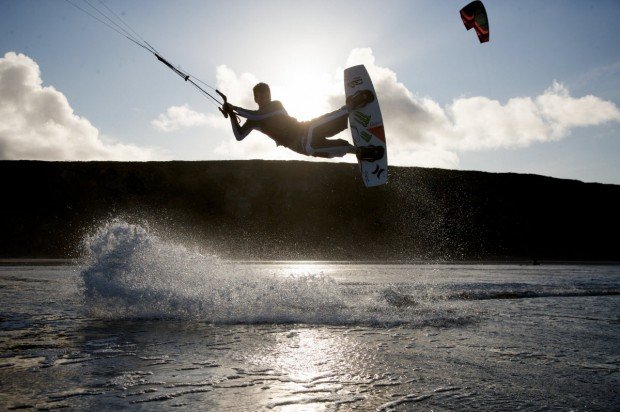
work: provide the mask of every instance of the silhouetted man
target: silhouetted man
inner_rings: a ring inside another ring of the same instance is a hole
[[[223,108],[230,116],[232,128],[237,141],[243,140],[252,130],[258,130],[273,139],[277,144],[288,148],[298,153],[310,156],[329,158],[341,157],[349,153],[356,154],[358,158],[371,161],[383,157],[383,147],[373,147],[358,148],[342,139],[326,139],[346,129],[349,111],[362,107],[374,100],[374,96],[367,90],[352,96],[347,101],[347,105],[335,111],[309,121],[301,122],[288,115],[281,102],[276,100],[272,102],[270,88],[266,83],[259,83],[253,88],[254,100],[259,106],[259,110],[249,110],[226,103]],[[237,116],[247,119],[241,127]]]

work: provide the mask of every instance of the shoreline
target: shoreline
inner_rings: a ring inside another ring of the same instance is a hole
[[[488,260],[440,261],[406,260],[363,260],[358,261],[350,260],[232,260],[222,259],[222,261],[232,264],[251,265],[357,265],[431,265],[483,265],[496,266],[500,265],[519,266],[579,266],[583,265],[602,266],[611,266],[620,265],[620,261],[595,261],[573,260],[546,260],[540,261],[536,265],[532,261],[522,260]],[[78,265],[81,261],[78,259],[56,258],[0,258],[0,266],[51,266]]]

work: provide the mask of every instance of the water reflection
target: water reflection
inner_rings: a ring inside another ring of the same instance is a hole
[[[338,372],[342,358],[346,355],[345,347],[348,347],[347,339],[341,335],[331,331],[312,329],[298,329],[278,336],[277,344],[272,356],[271,362],[275,368],[287,373],[291,379],[297,381],[310,382]]]
[[[276,265],[278,269],[278,274],[285,276],[301,277],[306,276],[312,276],[331,275],[336,271],[333,266],[322,262],[305,261],[303,262],[278,262]]]
[[[274,378],[269,384],[269,391],[265,393],[261,402],[282,411],[293,410],[321,410],[328,404],[348,399],[358,394],[344,388],[346,383],[360,378],[371,361],[362,351],[358,351],[356,341],[349,338],[345,328],[305,328],[293,329],[276,334],[272,347],[265,347],[249,360],[257,369],[269,370]]]

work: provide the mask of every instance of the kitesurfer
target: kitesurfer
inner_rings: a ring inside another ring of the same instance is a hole
[[[349,111],[360,108],[373,101],[374,97],[370,91],[366,90],[356,94],[347,99],[347,104],[341,108],[312,120],[301,122],[289,115],[280,101],[272,100],[269,85],[265,83],[259,83],[253,88],[254,100],[259,106],[258,110],[250,110],[239,107],[226,102],[223,106],[223,111],[230,115],[231,124],[235,136],[238,141],[242,140],[253,130],[258,130],[270,137],[279,145],[286,147],[296,152],[304,155],[327,158],[342,157],[349,153],[354,154],[360,159],[370,161],[382,158],[384,153],[384,148],[379,146],[370,146],[362,148],[358,148],[342,139],[327,139],[346,129]],[[243,125],[240,125],[238,116],[247,119]]]

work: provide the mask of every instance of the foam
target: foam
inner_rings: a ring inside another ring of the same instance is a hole
[[[366,286],[340,285],[332,278],[321,273],[308,273],[304,275],[275,273],[252,265],[243,265],[225,261],[213,255],[205,255],[188,249],[182,245],[164,241],[144,227],[116,219],[102,225],[96,232],[84,239],[86,255],[81,273],[85,305],[93,316],[108,318],[161,318],[192,319],[215,323],[301,323],[339,325],[364,324],[440,323],[447,315],[449,323],[455,322],[454,316],[421,307],[411,299],[391,290],[374,290]]]

